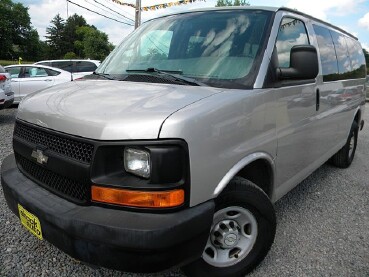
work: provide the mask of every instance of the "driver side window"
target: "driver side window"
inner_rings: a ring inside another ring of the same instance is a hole
[[[305,45],[309,44],[309,41],[305,25],[302,21],[294,18],[285,17],[282,20],[277,38],[276,45],[277,53],[278,57],[279,67],[283,67],[286,68],[290,67],[290,56],[291,48],[296,45]]]

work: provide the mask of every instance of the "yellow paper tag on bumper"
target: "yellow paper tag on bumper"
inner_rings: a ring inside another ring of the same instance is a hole
[[[29,212],[19,204],[18,203],[18,207],[20,218],[22,225],[34,235],[41,240],[43,239],[42,234],[41,225],[39,220],[36,216]]]

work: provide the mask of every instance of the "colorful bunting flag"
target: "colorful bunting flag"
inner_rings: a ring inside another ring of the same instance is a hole
[[[155,10],[167,8],[175,6],[197,2],[206,2],[206,0],[178,0],[180,1],[165,3],[166,4],[161,4],[150,6],[143,7],[142,6],[141,11],[155,11]],[[120,5],[132,7],[132,8],[136,8],[136,6],[134,4],[126,3],[120,0],[112,0],[113,2],[118,4]]]

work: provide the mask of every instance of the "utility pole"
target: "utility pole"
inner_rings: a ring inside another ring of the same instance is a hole
[[[140,26],[141,22],[141,0],[136,0],[136,4],[135,19],[135,29],[136,29]]]

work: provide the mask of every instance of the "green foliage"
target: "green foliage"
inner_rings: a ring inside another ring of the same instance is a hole
[[[80,58],[73,52],[67,52],[64,56],[63,58],[66,59],[73,59]]]
[[[113,49],[113,45],[108,42],[108,36],[104,33],[98,30],[93,26],[85,26],[77,28],[76,33],[83,40],[77,40],[74,44],[77,49],[82,53],[85,58],[95,59],[99,60],[103,60]]]
[[[77,33],[78,28],[86,26],[86,27],[89,26],[83,16],[82,16],[75,14],[71,16],[66,20],[66,21],[63,32],[63,36],[65,43],[65,47],[64,52],[72,52],[76,53],[77,56],[83,56],[83,53],[79,51],[81,50],[77,48],[76,48],[74,43],[78,40],[81,41],[84,37],[78,34]]]
[[[51,59],[59,58],[63,56],[64,53],[66,53],[65,50],[66,44],[64,40],[64,36],[65,22],[63,18],[61,18],[60,14],[57,14],[51,21],[52,25],[46,28],[46,42],[49,48],[48,55]]]
[[[0,50],[1,48],[0,58],[7,59],[16,59],[19,55],[27,59],[32,59],[40,56],[40,43],[37,31],[32,27],[28,10],[22,3],[14,3],[10,0],[0,0]]]
[[[246,0],[233,0],[235,1],[229,0],[218,0],[216,6],[216,7],[229,6],[248,6],[251,4]]]
[[[51,25],[47,29],[47,42],[51,50],[50,57],[57,59],[58,58],[69,58],[76,57],[103,60],[110,52],[113,48],[112,44],[109,43],[107,34],[97,30],[95,26],[88,25],[83,17],[75,14],[65,21],[58,15],[51,21]]]
[[[65,21],[58,13],[52,20],[46,30],[46,42],[40,40],[37,30],[32,27],[30,18],[27,7],[20,3],[15,3],[11,0],[0,0],[0,59],[17,61],[19,56],[26,60],[58,59],[66,57],[71,58],[92,58],[101,60],[105,58],[114,47],[109,42],[106,34],[97,30],[95,26],[88,25],[84,17],[76,14],[71,16]],[[84,31],[76,32],[81,28],[88,28]]]
[[[18,60],[0,60],[0,65],[2,66],[13,65],[18,64]],[[35,62],[33,61],[23,61],[22,59],[22,64],[32,64]]]

